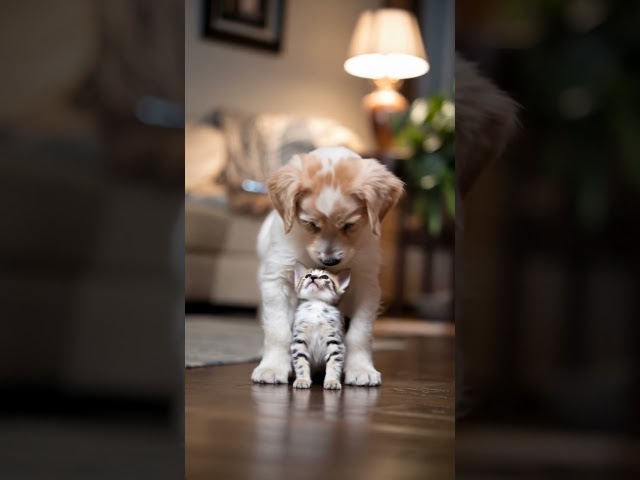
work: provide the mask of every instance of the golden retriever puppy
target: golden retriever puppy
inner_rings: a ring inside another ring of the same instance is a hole
[[[379,238],[381,221],[389,210],[396,204],[403,192],[403,183],[375,159],[365,159],[343,147],[329,147],[315,150],[308,154],[294,156],[289,163],[275,172],[268,181],[268,190],[276,210],[267,216],[259,234],[257,247],[261,262],[258,279],[262,299],[260,315],[265,338],[262,361],[252,374],[252,381],[262,383],[287,383],[291,367],[290,347],[292,336],[292,325],[298,301],[294,288],[294,269],[297,261],[308,266],[316,265],[334,272],[347,268],[351,269],[351,285],[340,305],[341,313],[351,319],[346,335],[345,384],[374,386],[381,384],[381,374],[374,368],[371,352],[372,328],[380,306],[380,289],[378,281],[380,262]]]

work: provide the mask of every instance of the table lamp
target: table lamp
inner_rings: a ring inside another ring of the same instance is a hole
[[[343,65],[346,72],[355,76],[372,80],[376,90],[364,97],[363,102],[364,108],[370,115],[375,136],[381,153],[389,153],[393,146],[393,135],[390,128],[389,121],[392,114],[408,109],[408,101],[398,90],[403,80],[420,76],[428,72],[429,64],[416,18],[410,11],[400,9],[385,8],[374,10],[368,10],[360,15],[349,46],[349,56]]]

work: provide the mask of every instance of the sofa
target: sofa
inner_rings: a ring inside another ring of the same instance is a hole
[[[224,202],[224,198],[188,195],[185,202],[185,296],[187,301],[211,303],[217,305],[247,307],[256,307],[259,299],[256,278],[258,260],[255,248],[255,242],[263,216],[252,216],[232,213]]]

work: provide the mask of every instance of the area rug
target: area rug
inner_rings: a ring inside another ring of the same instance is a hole
[[[189,368],[218,365],[225,365],[258,361],[261,357],[263,335],[262,330],[257,319],[250,317],[216,316],[212,315],[187,315],[185,322],[185,366]],[[405,341],[386,338],[382,339],[374,339],[373,346],[374,351],[389,350],[400,350],[404,348]]]

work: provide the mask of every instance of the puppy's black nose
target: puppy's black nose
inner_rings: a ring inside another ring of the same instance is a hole
[[[326,266],[332,266],[337,265],[340,261],[341,260],[336,258],[330,257],[332,258],[327,258],[322,260],[322,263]]]

